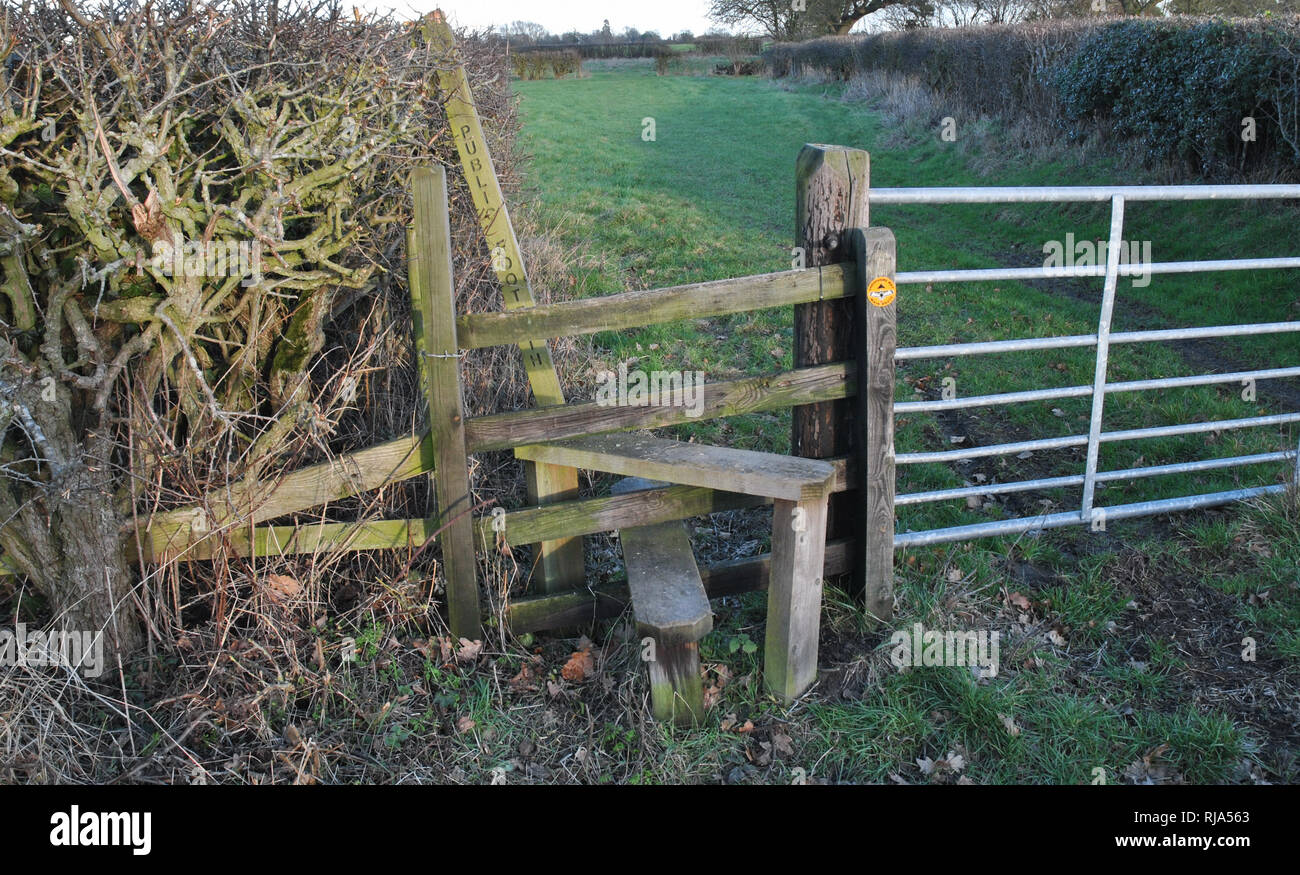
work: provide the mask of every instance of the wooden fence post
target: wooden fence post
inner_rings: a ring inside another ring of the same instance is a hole
[[[427,43],[452,63],[441,65],[436,72],[449,127],[459,154],[473,203],[480,218],[507,310],[534,307],[535,302],[517,239],[487,145],[463,63],[457,50],[454,35],[441,10],[436,10],[424,20],[423,33]],[[585,581],[584,541],[579,537],[545,541],[536,545],[537,567],[544,592],[555,592],[580,587]],[[537,406],[562,405],[565,401],[547,339],[517,339]],[[577,499],[579,492],[578,471],[557,466],[524,464],[528,502],[543,505]]]
[[[802,248],[806,268],[841,262],[850,259],[850,231],[868,227],[869,155],[866,151],[837,146],[809,144],[802,149],[797,160],[796,222],[797,246]],[[852,300],[831,300],[795,306],[794,363],[797,368],[850,360],[854,355],[853,338],[854,305]],[[812,458],[829,458],[851,454],[854,406],[850,398],[795,407],[792,414],[792,454]],[[858,527],[860,494],[851,491],[831,496],[826,524],[828,539],[850,537]],[[857,570],[849,588],[861,590],[861,572]]]
[[[854,345],[858,364],[854,445],[862,512],[855,521],[855,567],[864,577],[865,610],[879,621],[888,623],[893,613],[893,558],[895,478],[894,413],[896,329],[896,243],[893,233],[885,227],[854,230],[851,245],[858,267],[858,294],[854,300],[856,312]]]
[[[408,238],[409,281],[412,295],[413,325],[419,372],[427,398],[439,525],[444,527],[440,536],[448,605],[449,625],[453,636],[479,639],[481,618],[467,462],[464,409],[455,323],[455,296],[445,170],[439,165],[435,169],[419,168],[413,172],[414,227]]]

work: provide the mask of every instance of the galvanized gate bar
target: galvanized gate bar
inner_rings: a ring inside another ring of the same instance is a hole
[[[1093,392],[1091,386],[1078,385],[1074,386],[948,399],[901,402],[895,402],[895,412],[928,412],[1005,404],[1085,397]],[[1300,367],[1266,369],[1218,374],[1207,374],[1136,381],[1124,381],[1106,384],[1104,390],[1107,394],[1157,389],[1180,388],[1255,380],[1259,381],[1300,376]]]
[[[1159,476],[1198,472],[1247,465],[1291,460],[1297,457],[1297,450],[1288,450],[1244,456],[1211,459],[1100,472],[1096,476],[1096,482],[1124,481]],[[1084,479],[1083,475],[1064,476],[962,487],[899,495],[895,498],[895,505],[914,505],[975,496],[1010,493],[1055,488],[1066,488],[1082,485]]]
[[[1090,441],[1089,435],[1072,435],[1061,437],[975,447],[953,450],[897,454],[896,465],[954,461],[998,455],[1087,446]],[[1288,413],[1229,420],[1201,422],[1099,433],[1097,438],[1100,443],[1107,443],[1184,435],[1300,422],[1300,413]]]
[[[918,412],[927,412],[1006,404],[1064,399],[1087,396],[1092,393],[1092,386],[1071,386],[1049,389],[1033,390],[978,396],[971,396],[949,399],[900,402],[894,404],[895,413]]]
[[[1072,278],[1095,278],[1104,276],[1106,269],[1101,265],[1013,268],[982,268],[899,272],[897,280],[898,285],[957,282],[997,281]],[[1124,263],[1118,275],[1125,277],[1231,271],[1300,268],[1300,257],[1165,262],[1146,264]]]
[[[905,360],[1082,347],[1095,346],[1095,335],[1069,335],[1065,336],[963,343],[899,348],[896,353],[896,360]],[[1300,321],[1150,330],[1112,333],[1109,343],[1161,342],[1239,336],[1300,332]]]
[[[1118,281],[1119,251],[1123,237],[1124,197],[1116,194],[1111,200],[1111,219],[1106,272],[1099,321],[1088,445],[1080,514],[1081,521],[1091,518],[1102,429],[1109,354],[1109,339]]]
[[[1078,510],[1027,518],[1018,518],[917,532],[896,533],[894,541],[895,548],[920,546],[1072,526],[1080,523]],[[1201,509],[1269,495],[1284,493],[1289,487],[1281,484],[1107,507],[1104,509],[1108,521]]]
[[[870,202],[877,205],[932,204],[1054,203],[1067,202],[1106,202],[1117,196],[1133,201],[1188,201],[1213,200],[1300,199],[1300,185],[1242,184],[1234,185],[1082,186],[996,187],[881,188],[872,188]]]

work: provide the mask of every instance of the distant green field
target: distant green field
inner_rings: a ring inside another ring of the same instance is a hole
[[[878,116],[857,106],[821,98],[823,89],[782,90],[761,79],[664,77],[616,71],[577,81],[520,83],[527,149],[535,156],[529,183],[545,220],[558,226],[569,243],[586,242],[589,256],[578,293],[599,294],[787,269],[793,240],[794,158],[805,142],[830,142],[872,149],[881,130]],[[1041,263],[1043,244],[1072,232],[1079,240],[1106,236],[1108,210],[1091,204],[1074,206],[877,208],[871,220],[892,227],[899,240],[899,270]],[[1100,281],[1079,284],[1080,296],[1072,297],[1013,283],[903,288],[898,305],[901,345],[1095,332]],[[792,365],[789,310],[666,326],[597,339],[612,361],[637,356],[639,368],[703,368],[711,380]],[[1290,276],[1280,272],[1154,277],[1145,289],[1121,280],[1115,330],[1293,319],[1300,301]],[[1125,239],[1151,242],[1156,261],[1288,254],[1296,213],[1246,204],[1129,204]],[[981,179],[966,167],[966,158],[936,138],[902,152],[873,152],[874,186],[1131,182],[1134,176],[1117,167],[1028,166]],[[901,372],[908,379],[953,377],[963,395],[1091,383],[1092,352],[1080,350],[912,363]],[[1278,411],[1243,401],[1237,386],[1109,396],[1107,429],[1147,427],[1198,418],[1238,418]],[[1119,467],[1295,445],[1294,434],[1227,432],[1210,448],[1204,435],[1103,447],[1102,466]],[[1087,398],[974,412],[996,431],[1021,430],[1044,438],[1086,430]],[[1111,381],[1193,373],[1177,352],[1160,345],[1116,347],[1111,358]],[[788,446],[786,417],[698,425],[699,436],[779,450]],[[1300,362],[1300,347],[1293,335],[1219,343],[1219,352],[1246,367]],[[1202,491],[1276,481],[1280,468],[1263,468],[1190,477],[1191,486]],[[1149,480],[1108,488],[1108,503],[1162,497],[1188,490],[1190,483]],[[946,465],[905,471],[899,488],[960,485]],[[921,449],[934,417],[921,415],[900,422],[899,452]],[[1059,470],[1042,471],[1040,458],[1032,464],[1041,476],[1077,472],[1078,459],[1061,452]],[[974,516],[932,508],[903,515],[904,525],[936,512],[949,522]],[[642,139],[645,119],[653,119],[655,140]],[[900,379],[899,400],[912,397],[912,386]]]
[[[647,63],[591,71],[581,80],[519,82],[525,149],[533,156],[526,187],[539,219],[585,256],[574,267],[577,295],[596,295],[789,269],[794,235],[794,161],[805,142],[833,143],[871,150],[873,186],[918,186],[1142,183],[1141,172],[1109,162],[1088,167],[1028,162],[942,142],[937,135],[897,136],[876,111],[839,100],[837,86],[783,87],[761,78],[657,76]],[[957,589],[979,593],[991,611],[1017,586],[1006,570],[1024,563],[1065,584],[1045,592],[1053,611],[1094,663],[1093,693],[1078,692],[1062,664],[986,687],[946,674],[909,674],[888,678],[884,702],[813,709],[817,747],[857,780],[886,780],[892,749],[910,744],[941,751],[958,744],[991,754],[986,780],[1086,781],[1097,763],[1123,767],[1138,753],[1177,735],[1183,773],[1202,781],[1223,780],[1251,738],[1222,714],[1193,710],[1162,680],[1185,669],[1163,639],[1150,638],[1156,676],[1130,670],[1115,650],[1108,654],[1100,631],[1124,615],[1129,598],[1119,583],[1131,558],[1115,541],[1071,530],[915,550],[898,557],[901,624],[950,610]],[[1299,538],[1284,537],[1246,561],[1232,547],[1265,524],[1244,509],[1237,519],[1179,517],[1176,538],[1141,521],[1112,524],[1112,534],[1162,568],[1241,598],[1236,617],[1257,627],[1292,667],[1300,660]],[[1106,237],[1108,207],[1078,206],[878,207],[870,218],[897,234],[900,270],[1042,264],[1045,241]],[[899,344],[910,345],[1095,332],[1101,281],[1051,288],[1012,283],[902,287],[898,305]],[[711,381],[792,368],[792,315],[789,309],[597,335],[597,366],[704,370]],[[1300,301],[1295,274],[1280,272],[1154,277],[1145,289],[1120,281],[1114,330],[1297,319]],[[1154,261],[1294,255],[1296,209],[1235,203],[1129,204],[1124,237],[1151,243]],[[962,396],[1091,383],[1094,364],[1090,349],[915,362],[900,368],[897,399],[914,399],[913,384],[953,377]],[[1211,344],[1211,358],[1198,363],[1166,344],[1126,345],[1112,349],[1110,381],[1300,364],[1300,344],[1293,335]],[[1287,412],[1278,405],[1243,400],[1239,384],[1107,397],[1106,430]],[[1102,470],[1296,447],[1297,431],[1284,427],[1102,446]],[[1087,433],[1088,399],[973,410],[965,422],[985,443]],[[1097,493],[1104,505],[1285,481],[1290,466],[1271,465],[1110,485]],[[789,413],[703,423],[678,429],[701,440],[772,451],[789,451]],[[960,502],[899,509],[899,531],[977,522],[1006,514],[996,502],[975,509]],[[994,461],[1000,481],[1080,473],[1082,450]],[[898,452],[950,449],[935,416],[901,416],[896,439]],[[931,465],[899,469],[898,492],[964,485],[954,466]],[[725,643],[761,621],[761,604],[723,618],[705,648],[725,659]],[[1147,694],[1160,704],[1129,723],[1098,704],[1097,695],[1115,702]],[[1038,513],[1077,508],[1077,489],[1036,496]],[[1291,586],[1266,612],[1244,599],[1271,586],[1278,593]],[[1000,716],[1015,712],[1035,731],[1008,738]],[[972,169],[978,164],[1002,166],[986,177]],[[957,714],[952,723],[935,724],[935,713]]]

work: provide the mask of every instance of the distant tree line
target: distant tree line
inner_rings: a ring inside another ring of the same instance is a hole
[[[642,32],[630,26],[615,34],[607,19],[602,28],[586,33],[575,31],[553,34],[536,22],[518,21],[499,27],[497,33],[516,53],[549,55],[554,52],[575,52],[583,59],[665,57],[671,54],[673,45],[688,45],[700,53],[708,55],[756,55],[763,49],[763,37],[736,35],[714,28],[698,36],[686,29],[665,38],[654,30]]]
[[[988,23],[1005,24],[1056,18],[1074,18],[1101,15],[1159,17],[1182,14],[1239,16],[1244,17],[1300,13],[1300,0],[711,0],[709,17],[715,21],[751,32],[756,30],[776,41],[792,42],[824,36],[848,34],[859,23],[869,19],[870,30],[907,30],[929,27],[957,27]]]

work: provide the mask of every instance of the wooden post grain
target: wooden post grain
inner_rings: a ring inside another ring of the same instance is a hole
[[[435,488],[440,525],[446,526],[440,536],[448,603],[449,625],[453,635],[473,640],[480,638],[480,609],[467,461],[464,410],[455,327],[455,304],[445,170],[441,166],[416,169],[413,174],[414,228],[408,239],[414,334],[421,378],[428,402]]]
[[[426,42],[450,62],[439,67],[436,73],[451,134],[457,148],[474,207],[480,219],[507,310],[532,308],[536,304],[520,249],[486,141],[465,70],[451,28],[439,10],[426,17],[422,29]],[[585,580],[582,538],[569,538],[537,544],[538,568],[544,592],[555,592],[580,586]],[[562,405],[565,401],[547,339],[519,337],[514,339],[519,347],[537,406]],[[532,463],[524,465],[529,502],[544,505],[578,498],[579,484],[577,470]]]
[[[826,538],[825,527],[829,492],[798,502],[780,499],[774,500],[771,560],[765,640],[764,677],[766,689],[787,703],[803,693],[817,678],[820,618]]]
[[[885,227],[853,231],[852,248],[859,267],[859,293],[854,300],[857,312],[855,345],[858,368],[855,424],[855,447],[863,513],[855,522],[855,575],[860,573],[866,611],[880,622],[890,621],[893,611],[893,558],[895,478],[894,413],[896,329],[896,243],[893,233]]]
[[[796,245],[802,248],[806,267],[818,267],[851,259],[850,231],[868,227],[869,154],[865,151],[837,146],[807,144],[798,155],[796,179]],[[853,300],[827,300],[795,306],[794,366],[803,367],[850,360],[853,356]],[[795,407],[792,413],[792,453],[811,458],[830,458],[851,453],[853,404],[849,398]],[[832,497],[827,518],[827,534],[833,538],[849,537],[857,526],[859,496],[852,492]]]

